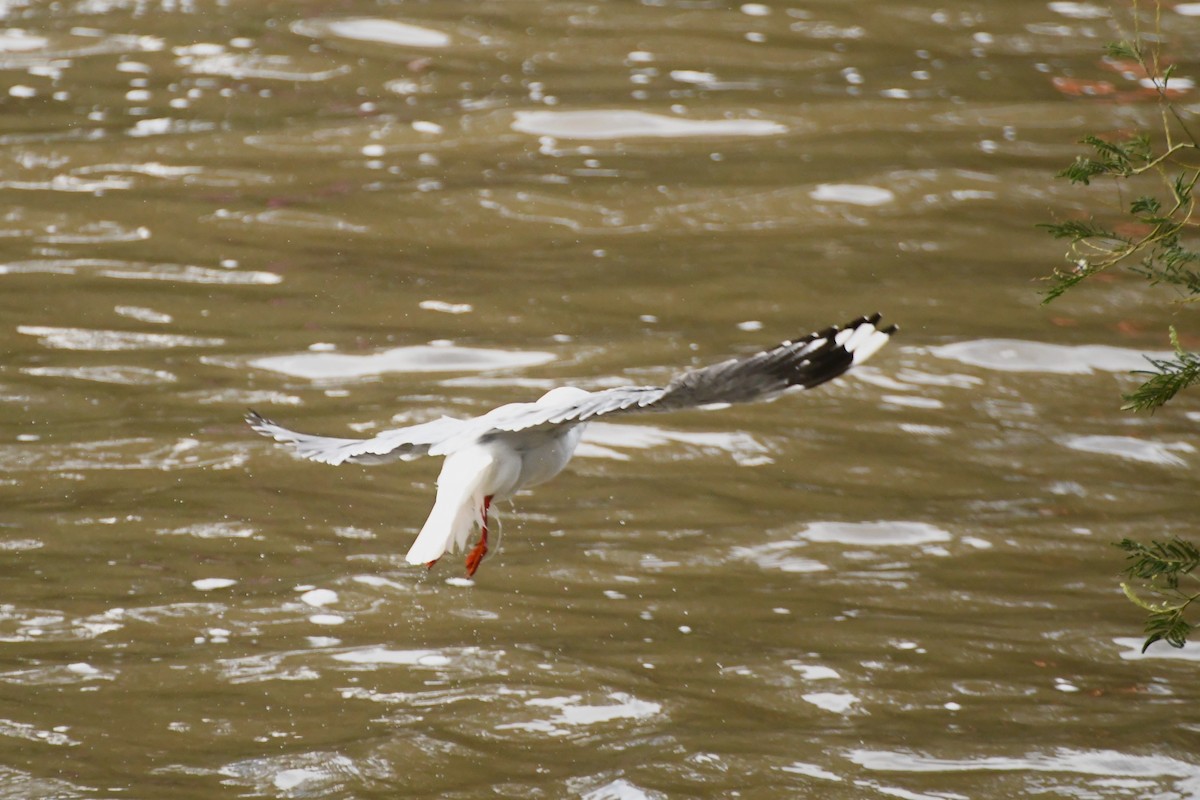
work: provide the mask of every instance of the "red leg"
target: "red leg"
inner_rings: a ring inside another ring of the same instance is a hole
[[[488,535],[488,514],[492,496],[485,496],[482,513],[482,527],[480,540],[466,557],[466,568],[468,577],[473,576],[478,568],[483,558],[488,551],[487,543]]]

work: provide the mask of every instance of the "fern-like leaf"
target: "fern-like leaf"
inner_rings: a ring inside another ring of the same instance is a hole
[[[1182,617],[1180,608],[1166,612],[1151,613],[1147,618],[1145,625],[1146,638],[1142,650],[1143,654],[1155,641],[1163,640],[1173,647],[1180,648],[1184,646],[1193,627]]]
[[[1119,59],[1140,60],[1141,55],[1137,43],[1133,43],[1126,41],[1119,42],[1110,42],[1105,45],[1105,51],[1108,56],[1112,58]]]
[[[1200,564],[1200,548],[1190,542],[1177,538],[1165,542],[1153,541],[1148,545],[1126,538],[1116,545],[1126,551],[1128,564],[1125,571],[1129,576],[1145,580],[1162,579],[1169,588],[1175,588],[1181,575],[1193,572]]]
[[[1180,392],[1200,382],[1200,356],[1192,353],[1182,353],[1174,359],[1149,359],[1155,370],[1141,373],[1152,375],[1133,391],[1123,396],[1122,410],[1154,412],[1169,401]]]
[[[1106,164],[1082,157],[1077,157],[1073,163],[1055,175],[1067,179],[1072,183],[1077,183],[1090,186],[1091,179],[1099,175],[1111,174],[1111,170]]]

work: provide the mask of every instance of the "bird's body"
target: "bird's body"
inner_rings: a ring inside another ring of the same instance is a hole
[[[878,327],[879,315],[857,319],[843,328],[835,326],[750,356],[683,373],[665,387],[620,387],[594,393],[572,387],[555,388],[533,403],[509,403],[473,419],[440,418],[431,422],[383,432],[369,440],[324,437],[290,431],[251,411],[246,421],[259,433],[290,444],[305,458],[336,465],[346,462],[373,464],[428,455],[445,456],[433,509],[405,558],[409,563],[433,565],[444,553],[464,549],[476,525],[481,528],[480,541],[467,557],[467,574],[473,574],[487,551],[488,509],[494,500],[508,499],[521,489],[551,480],[566,466],[582,436],[588,420],[598,416],[645,411],[663,411],[768,399],[790,388],[810,388],[837,377],[878,350],[897,329]]]
[[[476,554],[467,569],[472,575],[487,550],[487,509],[493,501],[509,499],[520,489],[544,483],[559,474],[570,460],[587,424],[554,426],[517,433],[496,433],[447,454],[437,482],[438,489],[433,510],[406,556],[407,562],[432,564],[447,550],[463,549],[478,519],[482,531],[480,545],[471,553]],[[540,403],[555,392],[587,393],[573,387],[561,387],[544,396]]]

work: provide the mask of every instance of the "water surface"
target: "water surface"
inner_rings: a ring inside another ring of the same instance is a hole
[[[1193,534],[1196,401],[1186,396],[1151,418],[1116,411],[1145,355],[1166,350],[1165,325],[1186,322],[1121,275],[1042,309],[1035,280],[1059,263],[1061,247],[1032,226],[1118,202],[1107,186],[1084,193],[1052,179],[1086,134],[1155,124],[1146,88],[1099,56],[1127,12],[1092,3],[982,2],[955,8],[915,3],[242,3],[115,1],[0,5],[4,91],[0,290],[0,495],[4,590],[0,603],[0,796],[7,798],[419,797],[752,798],[1200,797],[1195,648],[1139,650],[1140,616],[1118,590],[1119,538]],[[903,327],[895,342],[846,380],[778,403],[595,424],[566,474],[499,509],[503,539],[471,581],[452,557],[428,572],[402,559],[430,507],[437,463],[332,468],[297,460],[240,423],[248,406],[299,429],[346,437],[536,397],[553,386],[642,384],[879,309]],[[1200,21],[1189,3],[1162,15],[1179,76],[1194,76]]]

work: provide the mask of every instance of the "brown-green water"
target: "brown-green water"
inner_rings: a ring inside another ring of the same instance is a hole
[[[1107,186],[1087,194],[1052,179],[1084,133],[1155,125],[1156,108],[1099,58],[1117,23],[1104,4],[1043,2],[730,4],[706,2],[24,2],[0,2],[1,32],[0,429],[0,798],[678,798],[1200,798],[1199,649],[1139,651],[1141,616],[1119,593],[1117,539],[1194,533],[1197,400],[1185,396],[1152,418],[1115,410],[1145,352],[1163,349],[1172,312],[1125,277],[1089,287],[1046,309],[1032,280],[1058,264],[1062,248],[1032,226],[1118,201]],[[297,460],[240,423],[250,405],[297,429],[345,436],[535,397],[551,386],[644,383],[876,309],[903,326],[900,336],[854,377],[777,403],[597,424],[566,474],[501,508],[503,541],[468,583],[455,556],[428,573],[401,558],[431,505],[436,461],[337,469]],[[1163,14],[1180,75],[1194,77],[1200,28],[1194,4]],[[1074,81],[1109,81],[1113,96],[1074,96]]]

